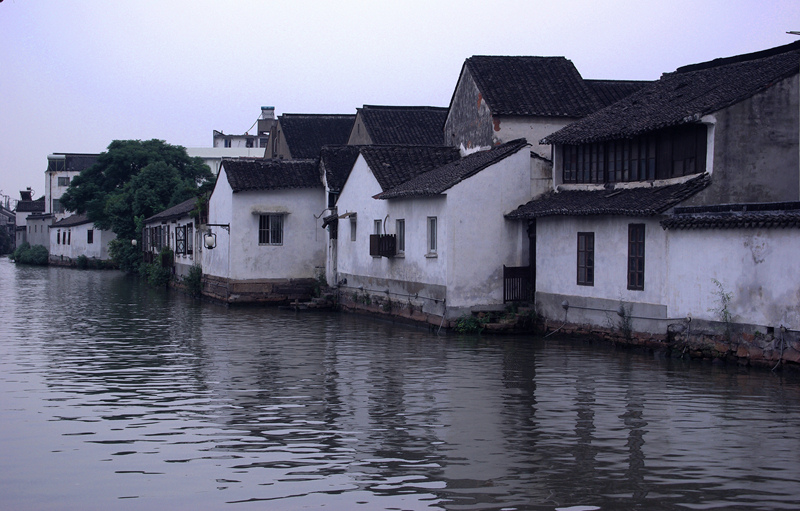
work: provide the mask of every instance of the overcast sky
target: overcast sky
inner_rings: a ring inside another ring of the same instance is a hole
[[[27,185],[43,195],[46,155],[56,152],[99,153],[114,139],[158,139],[188,147],[211,147],[213,129],[239,135],[250,129],[264,105],[274,106],[277,113],[352,113],[363,104],[447,106],[464,60],[471,55],[519,55],[564,56],[573,61],[584,78],[651,80],[682,65],[769,48],[798,40],[785,32],[800,29],[800,0],[541,1],[537,0],[272,1],[196,0],[0,0],[0,191],[15,198]]]

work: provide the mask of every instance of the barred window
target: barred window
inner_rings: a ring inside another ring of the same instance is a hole
[[[263,214],[259,216],[259,245],[283,245],[283,215],[279,214]]]

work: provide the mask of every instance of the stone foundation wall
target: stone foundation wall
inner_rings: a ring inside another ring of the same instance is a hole
[[[699,321],[671,323],[663,334],[640,332],[625,332],[619,327],[600,327],[592,325],[570,324],[561,324],[557,321],[547,320],[543,326],[545,332],[557,331],[557,335],[575,335],[604,340],[615,344],[636,347],[641,347],[664,352],[670,356],[728,362],[746,366],[774,367],[782,365],[789,365],[800,369],[800,332],[749,325],[732,324],[728,325],[719,322]]]
[[[53,266],[68,267],[80,267],[78,258],[73,259],[67,256],[58,256],[50,255],[48,259],[48,264]],[[91,257],[85,260],[85,266],[82,268],[89,269],[117,269],[116,265],[110,260],[103,260]]]
[[[296,301],[309,301],[313,295],[315,287],[318,283],[315,279],[264,279],[240,281],[230,280],[225,278],[203,275],[203,295],[212,299],[229,303],[266,303],[281,304]]]
[[[426,310],[425,299],[408,297],[402,297],[385,293],[371,293],[353,288],[341,288],[336,291],[336,299],[339,309],[346,312],[364,313],[432,327],[447,329],[453,326],[452,322],[443,319],[441,314],[437,314]]]

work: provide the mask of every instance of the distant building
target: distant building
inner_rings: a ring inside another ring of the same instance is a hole
[[[214,130],[213,135],[213,148],[219,148],[239,149],[244,148],[254,149],[257,148],[266,148],[267,146],[269,135],[275,124],[274,111],[274,107],[270,106],[262,106],[260,116],[256,123],[258,131],[254,134],[247,133],[240,135],[225,134],[222,131]]]
[[[81,255],[89,260],[102,261],[108,261],[110,257],[108,250],[110,241],[116,238],[115,233],[94,228],[93,222],[88,219],[85,214],[72,215],[55,222],[49,229],[50,240],[49,242],[50,264],[74,266]]]
[[[3,248],[9,249],[9,251],[14,251],[16,235],[15,230],[16,223],[15,222],[15,213],[9,208],[10,204],[10,198],[4,197],[5,200],[0,205],[0,230],[4,231],[5,234],[8,241],[8,246]],[[0,246],[0,250],[4,247]]]
[[[99,155],[95,154],[63,153],[48,154],[48,164],[45,174],[45,214],[52,213],[55,221],[61,220],[69,215],[61,203],[60,199],[69,186],[72,180],[83,171],[95,164]]]
[[[218,176],[223,158],[260,158],[264,156],[270,134],[277,122],[274,117],[274,107],[268,106],[261,106],[261,114],[256,123],[258,132],[253,136],[249,132],[242,135],[230,135],[217,130],[213,130],[213,140],[212,147],[192,147],[186,148],[189,157],[199,157],[211,170],[214,175]]]
[[[30,215],[43,215],[45,208],[45,200],[44,196],[36,200],[32,199],[33,190],[30,187],[20,192],[20,199],[17,203],[15,210],[16,230],[15,244],[18,246],[26,242],[33,244],[30,240],[30,235],[32,230],[28,225],[27,220]]]

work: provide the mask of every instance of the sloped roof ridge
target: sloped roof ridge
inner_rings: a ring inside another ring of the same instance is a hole
[[[225,159],[222,163],[229,184],[234,192],[256,190],[321,187],[322,183],[318,172],[318,159],[299,159],[293,160],[271,159]]]
[[[749,53],[726,57],[717,58],[709,61],[683,66],[678,68],[674,73],[684,73],[707,69],[737,63],[745,62],[769,57],[793,51],[800,50],[800,41],[796,41],[785,45]]]
[[[331,114],[309,113],[284,113],[279,116],[279,118],[286,117],[355,117],[355,114]]]
[[[469,71],[493,114],[500,115],[549,116],[558,117],[582,117],[603,106],[586,84],[572,61],[562,56],[501,56],[475,55],[467,59],[464,65]]]
[[[444,107],[421,105],[406,106],[396,105],[370,105],[366,104],[360,108],[369,109],[374,109],[397,110],[435,110],[433,111],[442,110],[448,110],[448,107]]]
[[[184,216],[196,208],[197,198],[193,197],[176,205],[161,211],[144,220],[145,223],[157,220],[176,218]]]
[[[368,145],[360,147],[360,153],[372,171],[382,190],[385,191],[423,173],[460,158],[460,153],[457,148],[450,146],[422,145]]]
[[[376,195],[375,198],[384,199],[417,196],[428,196],[440,194],[494,164],[517,152],[524,147],[530,145],[525,138],[519,138],[484,151],[476,152],[421,174],[397,186]]]
[[[91,222],[86,214],[73,214],[58,221],[53,224],[53,227],[69,227],[81,225],[86,224]]]
[[[765,57],[742,60],[680,73],[666,73],[658,80],[621,100],[582,119],[568,125],[544,138],[543,143],[559,143],[576,144],[630,138],[667,127],[698,122],[702,116],[731,106],[765,90],[777,82],[798,73],[800,66],[800,46],[789,45],[790,51],[774,52]]]

